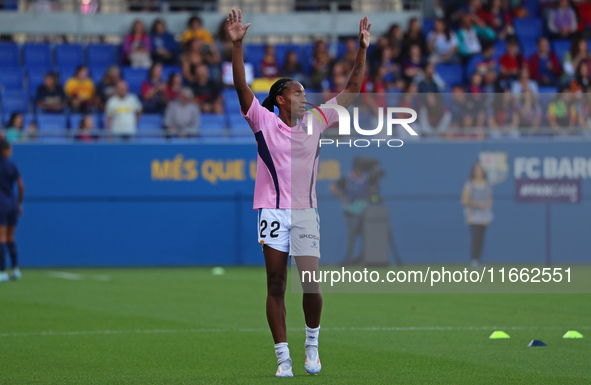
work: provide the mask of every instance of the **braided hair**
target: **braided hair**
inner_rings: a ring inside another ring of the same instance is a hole
[[[263,101],[262,106],[268,109],[269,111],[274,112],[274,106],[278,105],[276,100],[277,96],[281,95],[284,90],[288,88],[287,83],[294,81],[290,78],[281,78],[274,83],[271,88],[269,92],[269,96]]]

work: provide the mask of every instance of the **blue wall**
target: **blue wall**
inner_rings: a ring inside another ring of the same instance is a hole
[[[17,234],[23,266],[128,266],[151,265],[262,265],[262,254],[256,240],[256,214],[252,208],[252,197],[256,146],[235,144],[107,144],[15,145],[14,159],[20,168],[27,190],[24,213]],[[494,262],[545,262],[545,206],[537,204],[516,204],[513,197],[514,165],[517,158],[554,158],[567,163],[582,157],[589,163],[583,174],[583,202],[575,205],[558,204],[552,206],[552,262],[590,262],[591,196],[591,147],[589,142],[527,141],[512,142],[408,143],[398,149],[372,149],[323,148],[321,153],[322,165],[317,188],[322,225],[322,262],[339,263],[344,255],[343,234],[345,230],[340,205],[329,193],[329,184],[349,170],[354,156],[372,156],[380,159],[387,174],[381,184],[386,203],[390,209],[392,229],[404,263],[464,262],[468,260],[469,234],[459,202],[461,190],[472,163],[480,157],[494,177],[495,219],[486,236],[484,260]]]

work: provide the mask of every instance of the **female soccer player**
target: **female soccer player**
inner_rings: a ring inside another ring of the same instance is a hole
[[[10,143],[4,139],[0,139],[0,282],[5,282],[11,279],[17,280],[21,278],[21,274],[18,268],[17,248],[14,239],[15,230],[18,216],[22,213],[22,205],[24,194],[24,186],[17,167],[14,163],[9,160],[12,153],[12,149]],[[11,260],[12,270],[10,276],[6,273],[6,260],[5,258],[6,248],[8,248]],[[14,184],[16,183],[18,187],[18,202],[14,196]]]
[[[317,272],[319,261],[319,221],[316,203],[315,185],[318,162],[319,138],[323,129],[339,121],[335,109],[329,108],[323,110],[329,124],[322,125],[316,120],[312,120],[312,133],[308,134],[307,119],[305,90],[300,83],[288,78],[281,79],[272,85],[269,95],[261,105],[246,83],[242,47],[242,41],[250,24],[242,25],[242,12],[231,10],[226,25],[229,37],[233,44],[232,56],[234,84],[238,94],[242,114],[252,128],[258,146],[257,169],[254,197],[254,209],[258,210],[258,239],[263,249],[267,275],[267,294],[266,309],[268,322],[273,336],[278,364],[277,377],[292,377],[292,364],[287,343],[284,299],[286,287],[288,255],[294,258],[300,274],[304,272]],[[303,283],[303,307],[306,325],[305,360],[305,370],[311,374],[319,374],[321,367],[318,352],[318,339],[322,302],[322,296],[317,283]],[[326,103],[348,107],[359,93],[365,70],[366,53],[369,43],[371,25],[366,17],[360,21],[359,36],[359,46],[354,67],[344,90]],[[275,105],[279,111],[279,117],[273,113]]]

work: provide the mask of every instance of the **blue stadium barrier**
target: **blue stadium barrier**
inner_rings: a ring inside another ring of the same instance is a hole
[[[15,144],[13,159],[18,165],[27,187],[25,210],[16,235],[23,267],[38,266],[115,266],[262,265],[263,261],[256,230],[256,213],[252,208],[254,177],[250,170],[257,155],[255,139],[246,137],[241,139],[203,138],[199,142],[164,144],[155,140],[132,144],[80,144],[60,145],[58,139],[50,145]],[[336,163],[335,173],[320,173],[317,188],[320,216],[323,220],[321,251],[324,264],[339,264],[346,253],[342,235],[346,231],[340,202],[329,191],[330,184],[350,171],[354,156],[371,156],[378,159],[386,173],[380,184],[385,204],[390,212],[390,227],[404,263],[469,263],[469,229],[464,220],[460,199],[462,188],[472,163],[481,156],[491,157],[490,170],[496,181],[493,189],[495,218],[487,231],[483,259],[485,263],[545,263],[545,205],[519,204],[514,200],[515,180],[523,174],[515,169],[519,159],[524,158],[538,162],[540,171],[546,159],[591,162],[588,141],[524,140],[517,141],[442,143],[407,143],[392,162],[392,151],[343,151],[333,148],[322,149],[319,161]],[[551,206],[552,229],[551,238],[553,264],[590,263],[585,243],[591,223],[591,174],[588,170],[582,173],[583,203],[573,205],[559,204]]]
[[[15,43],[5,42],[0,42],[0,67],[4,68],[5,67],[19,67],[21,64],[20,54],[20,50],[19,46]]]
[[[226,129],[225,115],[209,114],[201,114],[201,130],[213,130]]]
[[[142,114],[137,126],[138,130],[143,130],[150,129],[157,130],[162,129],[163,125],[162,120],[162,115],[158,114]]]
[[[23,50],[24,64],[28,69],[33,68],[48,68],[53,66],[52,53],[50,44],[45,43],[27,43],[23,45]]]
[[[24,90],[24,82],[25,72],[23,68],[19,67],[8,67],[6,68],[0,68],[0,85],[6,90],[11,90],[20,91]]]
[[[37,114],[37,122],[39,130],[53,130],[57,132],[56,130],[63,130],[62,134],[66,132],[65,130],[68,128],[68,122],[66,114]]]
[[[83,46],[78,44],[61,44],[56,46],[55,51],[56,61],[56,65],[60,67],[65,67],[74,68],[85,63],[84,53]]]

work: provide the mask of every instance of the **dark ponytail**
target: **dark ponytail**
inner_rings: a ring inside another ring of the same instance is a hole
[[[290,78],[281,78],[274,83],[271,87],[269,92],[269,96],[263,101],[262,106],[269,110],[269,111],[274,112],[274,108],[277,104],[276,99],[277,96],[281,95],[284,90],[288,88],[286,84],[294,80]]]

